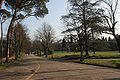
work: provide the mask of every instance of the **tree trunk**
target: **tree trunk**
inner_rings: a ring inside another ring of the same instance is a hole
[[[120,40],[119,36],[115,34],[115,27],[114,26],[116,25],[113,25],[112,32],[114,34],[112,34],[114,37],[117,43],[118,49],[119,53],[120,51],[120,41],[118,40]]]
[[[83,53],[83,45],[82,44],[83,40],[82,42],[81,38],[79,34],[78,35],[79,40],[78,40],[80,51],[80,61],[82,62],[84,60]],[[79,33],[79,32],[78,31],[78,33]]]
[[[44,51],[44,52],[46,59],[48,57],[47,50],[46,48]]]
[[[11,28],[13,27],[15,20],[17,11],[16,13],[16,9],[11,20],[10,24],[8,28],[7,36],[7,40],[6,53],[6,61],[4,62],[8,62],[8,60],[10,52],[11,40],[11,36],[12,38],[11,33]]]
[[[9,57],[12,57],[13,56],[12,51],[13,53],[13,43],[12,45],[13,39],[13,29],[15,28],[11,27],[10,34],[10,50]]]
[[[81,46],[81,50],[80,53],[81,51],[80,59],[81,63],[84,59],[83,54],[83,46]]]
[[[47,49],[44,45],[44,54],[46,58],[48,57],[47,53]]]
[[[92,43],[95,41],[93,28],[91,29],[92,35]],[[95,54],[95,45],[93,45],[92,48],[93,54]]]
[[[86,12],[86,9],[84,4],[83,15],[83,23],[85,36],[85,46],[86,56],[90,55],[88,53],[88,43],[87,32],[86,19],[86,14],[85,16]]]
[[[1,10],[2,5],[5,0],[0,0],[0,8]]]
[[[3,62],[2,60],[3,56],[3,30],[2,21],[1,24],[1,65]]]
[[[117,43],[118,49],[119,53],[120,51],[120,40],[118,36],[116,35],[114,35],[114,37]]]

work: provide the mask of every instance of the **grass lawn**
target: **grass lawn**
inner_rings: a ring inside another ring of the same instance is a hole
[[[116,51],[112,52],[114,51],[109,51],[107,52],[96,52],[96,54],[90,54],[90,56],[94,56],[99,59],[100,58],[120,58],[120,53]]]
[[[61,51],[55,51],[52,55],[53,58],[63,58],[61,57],[72,56],[70,57],[75,56],[80,56],[80,53],[78,52],[73,52]]]
[[[120,68],[120,59],[85,59],[82,63],[95,65],[102,66],[111,67],[116,68]]]
[[[98,59],[105,58],[120,58],[120,53],[115,51],[113,52],[114,51],[110,51],[106,52],[96,52],[96,54],[91,53],[93,52],[89,53],[90,56]],[[52,56],[53,58],[57,58],[68,57],[77,56],[75,57],[80,57],[80,52],[73,52],[59,51],[55,51]],[[86,53],[82,54],[85,55],[85,54]]]
[[[89,52],[90,58],[91,59],[86,59],[81,63],[88,64],[96,65],[103,66],[112,67],[116,68],[120,68],[120,53],[115,51],[109,51],[107,52],[96,52],[96,54],[90,53]],[[76,62],[80,62],[79,57],[80,57],[80,52],[68,52],[62,51],[64,52],[61,51],[57,51],[59,52],[54,52],[54,55],[53,53],[52,58],[68,58],[70,60],[71,58],[71,61]],[[78,57],[78,58],[74,58],[73,60],[73,57]],[[50,56],[49,58],[51,58]],[[85,56],[85,53],[84,54]]]

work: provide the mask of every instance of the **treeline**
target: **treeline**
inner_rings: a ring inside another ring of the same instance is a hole
[[[61,33],[68,34],[63,40],[63,45],[67,47],[64,48],[69,50],[67,51],[74,51],[72,50],[80,51],[81,53],[81,62],[84,59],[83,52],[86,52],[85,57],[89,57],[89,51],[93,51],[95,53],[96,50],[101,51],[111,50],[116,50],[120,51],[120,36],[117,32],[116,34],[116,25],[118,22],[116,17],[119,3],[119,1],[117,0],[112,1],[108,0],[68,0],[69,5],[68,12],[67,14],[62,16],[63,24],[65,25],[66,29]],[[114,40],[101,39],[97,39],[104,33],[109,34],[113,36],[114,38]],[[115,48],[116,49],[112,48],[112,46],[114,47],[115,44]],[[116,46],[116,42],[117,44],[117,48]],[[73,37],[74,39],[74,40],[72,39]],[[104,8],[103,6],[104,4]],[[115,42],[113,41],[117,41]]]
[[[51,25],[45,23],[43,24],[41,29],[38,29],[37,34],[35,39],[36,40],[31,43],[29,37],[28,37],[26,32],[23,27],[17,27],[16,29],[16,26],[23,26],[19,23],[26,18],[31,16],[35,16],[38,20],[39,17],[44,17],[47,13],[48,15],[48,10],[46,7],[46,3],[50,1],[48,0],[2,0],[0,3],[0,12],[1,32],[1,61],[4,54],[6,58],[6,62],[8,62],[10,56],[15,55],[15,58],[19,56],[21,52],[30,53],[28,52],[33,52],[42,51],[46,57],[50,54],[51,54],[53,50],[59,50],[76,51],[80,51],[81,53],[81,60],[83,56],[83,51],[87,52],[86,53],[86,56],[89,56],[89,51],[92,50],[93,52],[97,51],[116,50],[120,51],[120,36],[116,31],[116,25],[118,22],[116,17],[119,3],[119,1],[117,0],[72,0],[68,0],[69,6],[68,10],[68,14],[62,16],[63,23],[67,29],[61,32],[65,34],[68,33],[70,34],[66,36],[60,41],[56,42],[55,39],[54,32],[51,26]],[[5,42],[4,44],[3,37],[3,25],[5,21],[10,20],[10,24],[8,26],[8,31],[6,37]],[[103,38],[99,39],[98,36],[104,33],[114,36],[114,39],[109,39]],[[6,8],[5,9],[1,9],[1,5],[4,3]],[[105,5],[104,7],[102,6]],[[2,46],[5,45],[7,46]]]
[[[103,38],[99,38],[94,40],[89,40],[88,47],[88,51],[92,52],[91,51],[93,52],[94,51],[117,51],[118,49],[117,44],[115,39],[111,39],[109,36],[109,38],[101,37]],[[62,49],[64,51],[77,52],[81,51],[81,49],[78,40],[77,42],[77,38],[74,34],[74,37],[71,33],[71,37],[70,35],[66,37],[64,37],[61,43],[62,47],[61,45],[62,48],[59,49]],[[83,46],[83,50],[85,51],[85,46]]]
[[[12,38],[11,39],[10,52],[8,56],[9,57],[13,57],[14,55],[15,59],[17,59],[21,58],[24,53],[29,53],[30,52],[31,42],[29,37],[27,33],[27,29],[25,28],[26,27],[21,24],[21,23],[17,23],[14,27],[15,28],[11,29],[11,34]],[[6,55],[6,46],[7,42],[6,37],[3,37],[2,45],[0,47],[2,47],[2,49],[0,49],[1,54],[2,52],[1,57],[1,61],[3,57],[4,58]],[[0,41],[1,43],[1,39]]]
[[[53,45],[55,41],[55,32],[52,26],[49,24],[45,22],[40,26],[42,27],[38,28],[36,32],[35,39],[32,43],[32,49],[31,49],[34,54],[41,55],[45,55],[45,57],[48,57],[48,55],[54,53],[52,52],[54,49]]]
[[[15,53],[17,53],[13,55],[17,55],[14,57],[17,57],[19,53],[20,56],[20,52],[27,52],[27,53],[30,51],[25,51],[31,49],[28,47],[30,47],[29,45],[31,44],[29,40],[29,39],[24,32],[24,29],[23,29],[19,27],[17,27],[17,29],[16,28],[16,25],[22,25],[17,23],[19,23],[24,20],[24,19],[29,17],[32,16],[33,16],[38,19],[38,18],[43,17],[47,14],[48,14],[48,10],[46,6],[46,3],[50,1],[48,0],[1,0],[0,3],[0,18],[1,40],[0,39],[1,43],[0,42],[1,46],[0,48],[1,52],[0,53],[1,57],[1,61],[4,55],[5,55],[6,60],[4,61],[7,62],[9,61],[9,57]],[[6,26],[8,26],[7,31],[6,40],[5,38],[6,44],[5,42],[6,46],[2,46],[4,45],[3,42],[3,29],[4,25],[2,24],[5,24],[5,21],[9,21],[9,24]],[[2,5],[4,4],[4,9]],[[16,30],[18,29],[19,28],[19,30]]]

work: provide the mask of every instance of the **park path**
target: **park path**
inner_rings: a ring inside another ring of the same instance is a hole
[[[16,62],[16,63],[5,70],[0,72],[0,80],[120,80],[120,70],[118,69],[114,69],[105,67],[101,67],[89,65],[74,63],[61,62],[57,61],[52,61],[40,58],[36,56],[32,55],[27,55],[29,56],[26,56],[24,60],[20,62]]]
[[[0,80],[27,80],[27,77],[33,73],[34,71],[34,69],[35,71],[38,66],[38,64],[40,60],[39,61],[40,58],[36,56],[32,55],[27,55],[27,57],[26,55],[22,61],[17,61],[12,64],[7,68],[5,70],[1,70],[0,73]]]

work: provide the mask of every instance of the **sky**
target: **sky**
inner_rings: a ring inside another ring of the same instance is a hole
[[[36,30],[40,29],[42,23],[46,22],[51,25],[53,26],[55,33],[57,38],[60,39],[62,38],[64,34],[61,34],[61,32],[66,28],[62,27],[64,26],[62,23],[61,16],[65,15],[66,13],[67,15],[67,10],[68,4],[67,0],[49,0],[51,1],[47,3],[47,7],[49,12],[44,18],[40,18],[38,21],[35,17],[30,17],[22,21],[24,22],[22,22],[23,24],[24,25],[28,28],[29,32],[28,32],[30,37],[32,38],[30,39],[34,39],[34,36],[36,32]],[[120,15],[120,12],[118,12],[117,21],[119,21],[119,23],[116,25],[117,29],[116,28],[117,32],[118,33],[120,34],[120,26],[119,28],[120,23],[120,17],[119,19]],[[9,21],[8,21],[4,24],[5,28],[4,26],[4,32],[7,32],[7,27],[6,27],[9,23]],[[109,36],[111,35],[107,35],[105,34],[103,35]]]
[[[38,28],[42,26],[40,25],[44,22],[46,22],[51,25],[52,25],[55,31],[56,35],[56,36],[58,39],[62,38],[64,34],[61,34],[62,31],[64,31],[64,25],[62,24],[62,20],[60,20],[63,15],[67,14],[67,10],[68,4],[67,0],[49,0],[51,1],[47,3],[47,7],[49,11],[49,15],[48,13],[44,18],[42,18],[39,20],[38,20],[35,18],[31,17],[27,19],[24,20],[23,24],[25,24],[29,30],[29,32],[31,39],[34,39],[34,36],[37,29],[40,29]],[[120,33],[120,26],[119,28],[120,22],[118,23],[117,23],[116,27],[116,31],[119,35]],[[120,21],[120,14],[119,9],[118,10],[117,21]],[[110,36],[112,38],[114,37],[112,35],[104,34],[103,35],[103,36],[108,37]]]
[[[33,39],[34,39],[34,37],[36,30],[40,28],[42,23],[46,22],[52,26],[56,34],[56,37],[59,39],[63,37],[63,33],[62,35],[61,33],[64,29],[61,18],[61,16],[65,15],[67,11],[66,12],[67,8],[67,3],[68,5],[67,0],[49,0],[51,1],[47,3],[47,7],[49,12],[44,18],[40,18],[38,21],[36,18],[32,17],[28,18],[23,21],[23,24],[26,25],[29,30],[30,37]]]

